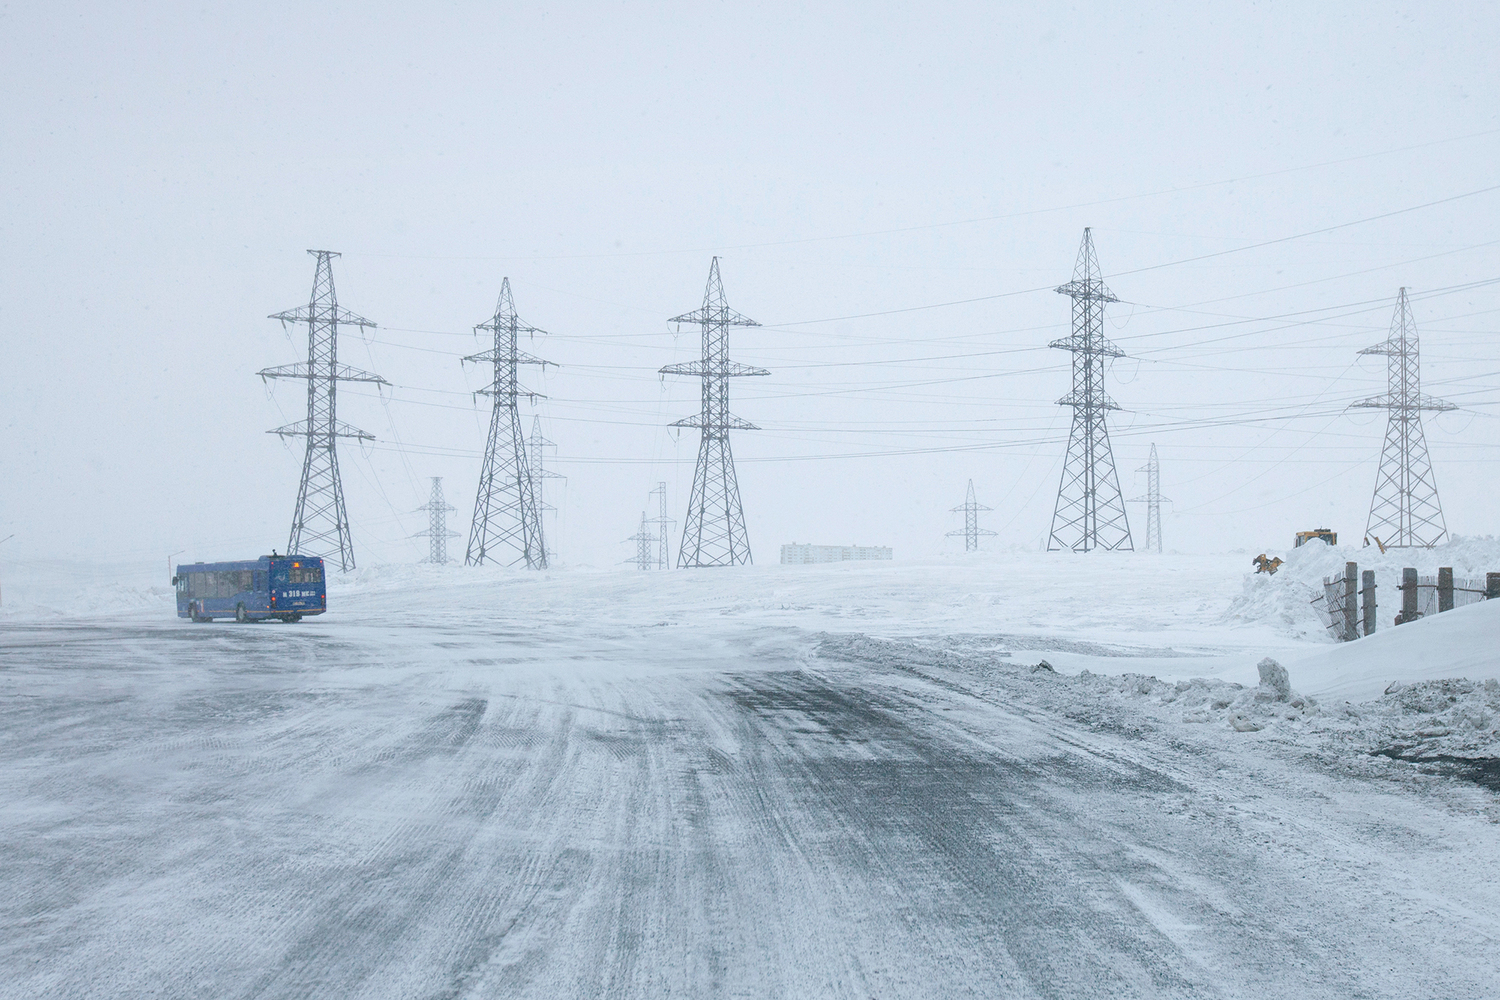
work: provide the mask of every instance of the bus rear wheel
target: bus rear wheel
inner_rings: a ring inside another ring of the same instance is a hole
[[[243,624],[249,621],[243,603],[236,605],[235,618],[235,622]]]
[[[300,621],[302,617],[302,614],[288,614],[281,616],[283,622],[290,623],[295,623]]]

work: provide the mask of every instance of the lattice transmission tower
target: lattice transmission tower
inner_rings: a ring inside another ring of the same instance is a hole
[[[1403,286],[1399,293],[1388,339],[1358,353],[1388,356],[1388,389],[1384,394],[1354,403],[1354,407],[1388,409],[1387,429],[1366,531],[1366,545],[1372,536],[1386,547],[1433,547],[1447,534],[1420,416],[1423,411],[1443,412],[1457,409],[1455,404],[1423,394],[1420,389],[1419,341],[1406,290]]]
[[[950,512],[963,512],[965,516],[965,525],[963,529],[948,532],[947,537],[965,537],[965,551],[977,551],[979,547],[979,537],[984,536],[995,536],[996,532],[978,527],[978,513],[991,511],[991,508],[977,503],[972,478],[968,482],[965,504],[950,509]]]
[[[1144,502],[1147,506],[1147,518],[1145,551],[1162,552],[1162,541],[1160,509],[1162,503],[1171,503],[1170,499],[1161,496],[1159,486],[1159,466],[1156,445],[1152,443],[1147,464],[1136,471],[1147,473],[1147,492],[1142,496],[1134,498],[1128,502]]]
[[[1073,408],[1073,421],[1048,541],[1048,550],[1133,549],[1124,500],[1119,485],[1105,419],[1108,411],[1119,408],[1104,390],[1105,359],[1121,358],[1124,352],[1108,341],[1103,332],[1104,305],[1118,301],[1103,282],[1089,229],[1085,229],[1072,280],[1055,291],[1072,299],[1072,336],[1050,342],[1050,347],[1072,351],[1072,391],[1057,403]]]
[[[337,359],[338,329],[341,324],[373,329],[376,324],[337,305],[331,262],[339,253],[319,250],[308,250],[316,259],[315,279],[308,304],[270,316],[284,324],[308,325],[308,361],[265,369],[257,373],[264,379],[299,379],[307,381],[307,418],[269,432],[283,437],[304,437],[307,442],[302,475],[286,552],[337,559],[344,572],[356,567],[338,464],[336,442],[339,437],[373,441],[373,435],[337,420],[336,393],[338,382],[388,383],[379,376],[340,364]]]
[[[527,442],[529,450],[529,468],[538,510],[541,515],[551,512],[555,512],[556,508],[547,502],[544,495],[544,487],[546,479],[566,479],[562,475],[545,469],[544,460],[544,448],[556,448],[555,444],[542,435],[539,415],[534,415],[532,429]],[[538,519],[538,532],[539,546],[544,559],[549,559],[552,551],[546,541],[545,516]]]
[[[650,523],[644,510],[641,515],[640,526],[636,535],[631,536],[626,540],[636,542],[636,554],[632,562],[638,570],[650,570],[655,568],[655,548],[657,539],[650,529]]]
[[[647,501],[654,497],[657,501],[658,516],[648,522],[654,525],[658,548],[655,569],[664,570],[670,568],[669,549],[669,527],[677,522],[667,515],[667,482],[658,482],[657,487],[652,490]]]
[[[446,502],[441,485],[443,477],[431,477],[432,487],[429,502],[417,510],[429,513],[429,528],[412,536],[429,538],[430,546],[429,563],[440,565],[448,563],[447,546],[448,539],[461,537],[458,533],[447,529],[447,514],[457,510]]]
[[[539,398],[539,394],[521,388],[516,371],[521,364],[545,365],[549,363],[518,350],[519,334],[533,335],[546,332],[524,323],[517,316],[508,278],[504,279],[493,318],[474,327],[476,333],[487,332],[494,336],[491,350],[463,358],[464,362],[490,362],[493,366],[493,382],[479,393],[493,398],[492,416],[465,560],[466,565],[479,565],[489,560],[536,569],[547,569],[547,556],[543,540],[535,477],[530,472],[526,442],[521,431],[518,397]]]
[[[733,326],[759,326],[756,322],[728,308],[720,277],[719,258],[713,257],[703,303],[699,309],[670,319],[671,323],[698,323],[702,330],[702,359],[663,367],[659,373],[696,376],[702,378],[702,406],[700,414],[674,422],[673,427],[700,427],[701,441],[678,560],[678,568],[745,564],[752,561],[729,437],[730,429],[755,430],[756,426],[728,412],[728,384],[731,377],[770,375],[769,371],[733,362],[728,357],[728,329]]]

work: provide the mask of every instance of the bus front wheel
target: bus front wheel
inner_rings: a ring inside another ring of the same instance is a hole
[[[190,603],[189,607],[190,621],[197,623],[201,623],[210,621],[209,617],[200,615],[201,605],[194,603]]]

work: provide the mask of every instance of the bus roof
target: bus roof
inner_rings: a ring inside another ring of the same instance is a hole
[[[180,563],[178,567],[178,571],[186,571],[192,568],[208,571],[221,569],[242,568],[269,563],[273,560],[277,561],[292,560],[298,561],[322,563],[322,557],[310,555],[293,554],[285,555],[263,555],[253,559],[210,562]]]

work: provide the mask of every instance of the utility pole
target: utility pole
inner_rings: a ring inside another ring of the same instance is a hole
[[[494,559],[513,566],[523,564],[530,569],[547,569],[547,564],[534,478],[530,473],[526,444],[521,431],[517,400],[521,395],[536,400],[538,394],[519,387],[517,371],[520,364],[545,365],[549,363],[518,350],[518,335],[546,332],[523,323],[516,314],[509,282],[505,277],[493,317],[473,329],[493,334],[492,349],[464,358],[464,362],[487,362],[493,365],[492,383],[478,393],[493,397],[492,417],[465,560],[467,565],[478,565]]]
[[[963,536],[965,540],[965,552],[977,551],[979,547],[979,536],[995,536],[996,532],[980,528],[978,522],[978,513],[992,511],[989,507],[977,503],[972,478],[968,482],[965,504],[950,509],[950,512],[963,512],[965,516],[965,525],[963,529],[947,532],[947,537]]]
[[[441,484],[443,477],[431,477],[432,487],[429,502],[417,510],[429,513],[429,529],[411,537],[429,537],[430,547],[428,563],[442,565],[448,563],[447,546],[448,539],[462,537],[457,533],[449,530],[446,523],[447,514],[456,510],[445,501]]]
[[[549,479],[565,479],[562,475],[546,470],[544,466],[544,448],[557,446],[542,435],[539,415],[534,415],[531,433],[527,443],[529,448],[529,467],[539,515],[555,511],[555,507],[547,503],[544,498],[544,480]],[[539,546],[545,560],[549,558],[549,550],[545,540],[544,517],[538,516],[538,532]]]
[[[1147,524],[1145,550],[1162,553],[1162,543],[1160,509],[1162,503],[1172,501],[1161,496],[1159,488],[1159,467],[1156,446],[1152,443],[1147,465],[1135,471],[1147,473],[1147,491],[1144,496],[1133,498],[1130,502],[1143,502],[1147,504]]]
[[[269,432],[283,437],[305,437],[307,444],[300,486],[286,553],[337,558],[344,572],[356,567],[337,459],[336,440],[341,437],[373,442],[374,436],[336,419],[336,390],[338,382],[360,382],[389,385],[382,377],[337,363],[338,327],[343,324],[375,329],[376,324],[337,305],[331,262],[339,254],[331,251],[307,250],[317,260],[314,285],[308,304],[270,316],[284,324],[308,324],[308,361],[265,369],[258,373],[264,379],[287,378],[307,381],[307,418]]]
[[[671,319],[672,323],[698,323],[702,330],[702,360],[663,367],[659,373],[695,376],[702,378],[702,407],[699,415],[676,421],[671,427],[699,427],[702,435],[683,537],[678,554],[678,568],[745,564],[752,561],[729,438],[730,429],[755,430],[756,426],[728,412],[728,378],[770,375],[769,371],[733,362],[728,358],[728,329],[732,326],[760,326],[756,322],[728,308],[720,277],[719,258],[713,257],[702,307]]]
[[[669,537],[668,526],[676,523],[674,519],[669,518],[667,514],[667,483],[659,481],[657,487],[652,490],[648,498],[656,498],[658,514],[650,523],[655,524],[658,547],[655,569],[664,570],[670,568],[669,551]]]
[[[638,570],[650,570],[654,568],[655,557],[654,552],[656,538],[650,530],[648,518],[643,510],[638,533],[626,540],[636,542],[637,547],[634,562]]]
[[[1447,534],[1422,425],[1422,411],[1442,412],[1457,409],[1455,404],[1420,393],[1419,340],[1405,287],[1401,288],[1387,341],[1359,351],[1363,355],[1384,355],[1388,357],[1388,389],[1384,394],[1357,402],[1352,407],[1388,409],[1388,424],[1365,536],[1366,545],[1373,536],[1385,547],[1433,547]]]
[[[1118,300],[1103,282],[1089,229],[1085,229],[1072,280],[1055,291],[1072,299],[1072,336],[1051,342],[1048,346],[1072,352],[1073,390],[1057,403],[1073,408],[1073,420],[1047,548],[1051,551],[1067,548],[1075,551],[1133,549],[1132,542],[1105,421],[1108,411],[1119,408],[1104,390],[1104,359],[1121,357],[1124,353],[1105,338],[1103,331],[1104,305]]]

